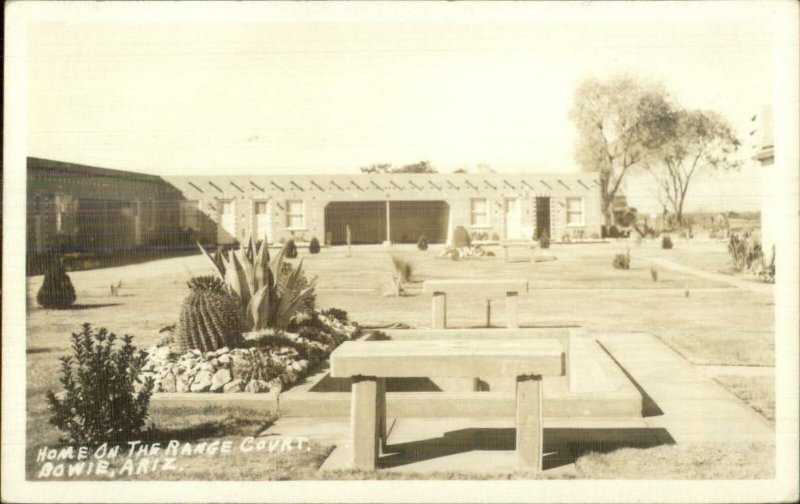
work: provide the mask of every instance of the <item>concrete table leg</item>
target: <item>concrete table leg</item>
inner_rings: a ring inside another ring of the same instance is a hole
[[[518,292],[506,292],[506,310],[507,328],[519,328],[518,309]]]
[[[542,381],[541,376],[530,375],[517,377],[516,404],[516,449],[519,468],[537,471],[542,471],[543,445],[542,397]]]
[[[433,305],[432,311],[433,315],[432,320],[432,329],[442,329],[446,328],[446,294],[443,292],[433,292]]]
[[[376,414],[378,445],[378,454],[384,454],[387,440],[387,424],[386,389],[386,382],[385,378],[377,378],[376,383],[376,391],[377,395],[376,406]]]
[[[377,379],[373,377],[356,376],[352,378],[351,420],[352,464],[353,468],[369,470],[375,470],[378,453],[377,430],[378,425],[377,420],[377,400],[378,396]]]

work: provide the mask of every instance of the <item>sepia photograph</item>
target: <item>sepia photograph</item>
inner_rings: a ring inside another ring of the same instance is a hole
[[[17,2],[5,3],[3,259],[2,498],[14,502],[789,502],[798,500],[798,144],[798,5],[793,2]]]

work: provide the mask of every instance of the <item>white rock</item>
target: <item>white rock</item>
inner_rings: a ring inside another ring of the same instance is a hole
[[[202,392],[207,391],[211,387],[213,374],[207,371],[200,371],[195,378],[193,382],[190,387],[191,392]]]
[[[219,369],[212,377],[211,384],[210,388],[211,392],[221,392],[226,384],[230,382],[232,378],[230,370],[226,369]]]
[[[177,388],[176,378],[175,375],[169,372],[162,377],[160,388],[163,392],[176,392]]]
[[[231,381],[223,386],[223,393],[236,393],[241,392],[244,388],[244,384],[243,380],[237,378]]]

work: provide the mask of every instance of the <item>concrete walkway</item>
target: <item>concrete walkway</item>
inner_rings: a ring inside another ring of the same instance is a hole
[[[618,363],[632,378],[645,394],[645,421],[651,428],[665,428],[677,443],[712,442],[722,442],[737,443],[755,441],[765,441],[770,442],[774,440],[774,426],[767,420],[710,378],[700,369],[690,363],[651,334],[647,333],[601,334],[597,339],[609,352]]]
[[[774,292],[774,285],[740,278],[735,276],[699,270],[662,258],[652,258],[651,261],[655,264],[664,268],[678,272],[690,274],[710,280],[719,282],[760,294],[772,296]]]

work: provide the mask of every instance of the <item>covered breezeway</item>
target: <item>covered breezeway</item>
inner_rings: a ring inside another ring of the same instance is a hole
[[[387,237],[394,243],[415,243],[423,233],[429,243],[443,243],[447,241],[449,212],[449,205],[443,201],[373,201],[351,202],[330,202],[325,209],[325,231],[326,241],[333,246],[347,243],[347,226],[351,232],[351,244],[378,244],[387,241]]]

